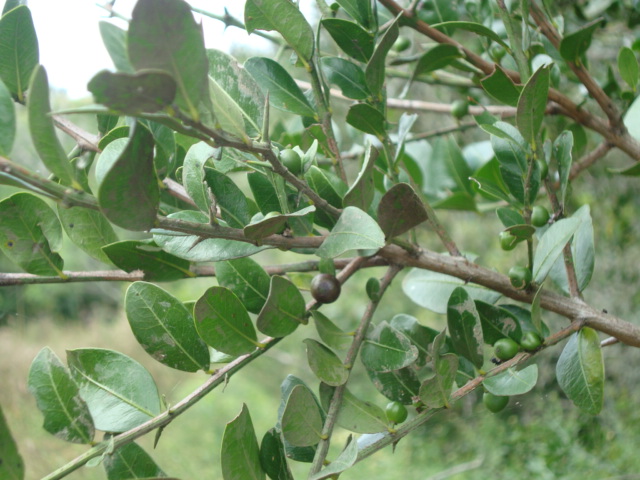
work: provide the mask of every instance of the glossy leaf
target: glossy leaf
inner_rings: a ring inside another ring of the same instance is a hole
[[[640,77],[640,68],[638,64],[638,61],[632,49],[628,47],[623,47],[619,50],[617,61],[618,69],[623,80],[635,91]]]
[[[571,131],[564,131],[555,139],[553,146],[553,153],[558,165],[558,173],[560,178],[559,199],[561,206],[564,207],[567,190],[569,183],[572,161],[573,135]]]
[[[566,218],[558,221],[551,225],[545,232],[539,242],[535,252],[532,272],[533,276],[533,280],[537,283],[542,283],[548,274],[556,260],[561,254],[564,247],[570,240],[579,227],[581,222],[578,218]]]
[[[23,192],[14,194],[0,202],[0,250],[13,262],[29,273],[49,276],[62,275],[63,259],[55,252],[61,247],[62,229],[58,219],[48,205],[41,199],[31,194]]]
[[[383,321],[378,324],[372,331],[368,333],[362,346],[360,357],[363,363],[367,369],[379,372],[387,372],[400,369],[412,364],[418,359],[418,350],[405,335],[390,326],[387,322]]]
[[[0,458],[3,462],[0,462],[0,478],[8,480],[24,480],[25,476],[25,469],[24,462],[18,450],[17,445],[12,435],[1,407],[0,405]]]
[[[370,379],[373,384],[380,393],[392,401],[397,401],[405,405],[409,405],[413,403],[413,399],[418,396],[421,384],[414,370],[410,366],[402,369],[388,372],[376,372],[371,370],[367,370]]]
[[[348,188],[344,182],[330,172],[321,169],[313,164],[305,174],[305,179],[311,188],[330,204],[337,208],[342,208],[343,197],[346,193]],[[336,220],[320,209],[315,213],[315,221],[321,226],[328,228],[332,228],[335,224]]]
[[[484,340],[487,344],[492,345],[498,340],[504,338],[510,338],[519,344],[522,336],[522,330],[516,317],[510,312],[498,306],[476,300],[475,305],[481,321],[483,336]]]
[[[270,277],[256,261],[250,258],[240,258],[222,262],[217,262],[215,268],[216,277],[220,286],[230,289],[238,298],[249,312],[254,313],[259,313],[266,301],[269,294]]]
[[[585,327],[578,332],[572,335],[564,348],[556,365],[556,375],[560,386],[565,393],[580,410],[592,415],[597,415],[603,407],[604,393],[604,363],[597,332],[591,328]]]
[[[371,4],[368,2],[364,2],[357,0],[337,0],[337,2],[349,15],[361,25],[366,28],[371,28],[373,20]]]
[[[135,126],[125,148],[120,155],[108,168],[99,185],[97,195],[101,210],[111,222],[125,229],[137,231],[149,230],[154,225],[159,206],[159,189],[153,162],[154,145],[153,136],[147,128],[138,123]],[[132,209],[133,204],[136,208]]]
[[[316,210],[315,206],[308,206],[303,209],[293,213],[276,215],[266,218],[255,223],[251,223],[244,227],[243,231],[247,238],[258,241],[273,234],[280,233],[285,229],[287,223],[298,218],[303,218],[308,216]]]
[[[266,478],[265,474],[260,461],[260,450],[249,411],[244,403],[241,412],[230,422],[226,425],[222,439],[221,456],[221,466],[223,480],[260,480]]]
[[[385,413],[380,407],[368,401],[364,401],[354,395],[347,389],[345,389],[340,410],[338,414],[337,423],[339,426],[355,433],[375,433],[387,430],[388,425]],[[320,383],[320,396],[323,407],[327,410],[333,396],[334,388],[324,383]]]
[[[280,211],[281,207],[278,199],[278,195],[273,184],[269,180],[266,175],[259,172],[250,172],[247,176],[248,183],[254,198],[259,207],[261,212],[266,215],[267,214],[274,211]]]
[[[353,340],[353,335],[346,332],[341,329],[321,312],[317,310],[312,310],[311,312],[317,332],[320,337],[327,345],[336,350],[346,350],[351,344]]]
[[[185,189],[198,208],[207,214],[210,209],[211,200],[209,197],[206,184],[204,178],[204,167],[207,162],[217,154],[218,149],[212,147],[204,142],[198,142],[190,147],[187,152],[183,161],[182,178],[182,182]]]
[[[482,196],[491,200],[502,200],[506,202],[510,202],[509,190],[506,185],[501,174],[499,163],[495,157],[482,167],[476,171],[470,179],[475,183],[474,187]]]
[[[472,362],[476,367],[480,368],[484,362],[483,343],[484,343],[480,318],[474,303],[473,299],[463,287],[458,287],[454,289],[449,298],[447,309],[447,323],[453,346],[457,353],[463,356]]]
[[[410,84],[421,75],[435,71],[445,67],[449,65],[458,59],[463,57],[463,55],[459,48],[453,45],[447,44],[438,44],[421,56],[416,65],[411,77]]]
[[[32,140],[37,153],[46,168],[59,178],[64,185],[71,185],[73,177],[72,167],[55,131],[53,120],[50,115],[51,109],[49,98],[49,85],[45,69],[40,64],[34,70],[29,83],[29,94],[27,103],[29,126]]]
[[[265,99],[258,85],[252,76],[243,68],[239,65],[235,58],[221,51],[211,49],[206,51],[209,61],[209,75],[238,107],[244,119],[244,129],[251,137],[260,134],[262,129]]]
[[[480,286],[469,284],[458,278],[443,274],[420,269],[412,269],[404,279],[402,287],[405,294],[413,301],[417,304],[434,312],[443,314],[447,312],[447,301],[454,289],[464,285],[465,289],[474,300],[480,300],[490,303],[494,303],[500,296],[500,294]]]
[[[80,388],[80,394],[87,404],[95,425],[96,429],[111,432],[123,432],[140,425],[159,414],[161,410],[160,398],[155,382],[147,370],[137,362],[123,354],[112,350],[86,348],[67,351],[67,360],[72,376]]]
[[[390,188],[383,196],[378,206],[377,213],[379,226],[385,234],[385,238],[389,239],[402,234],[427,220],[428,217],[427,212],[420,198],[409,184],[405,183],[399,183]]]
[[[397,39],[399,34],[399,16],[391,24],[387,29],[374,50],[373,54],[366,65],[365,72],[366,83],[370,91],[375,95],[380,95],[385,79],[385,67],[387,54]]]
[[[20,5],[2,15],[0,19],[0,56],[3,60],[0,64],[0,78],[9,90],[20,102],[24,102],[24,93],[28,87],[32,73],[39,62],[39,52],[38,41],[30,10],[26,5]]]
[[[65,208],[58,204],[57,210],[62,225],[67,235],[72,242],[94,258],[104,263],[112,263],[102,248],[107,245],[118,241],[117,237],[111,225],[100,212],[81,207],[75,207]]]
[[[489,75],[481,80],[480,83],[487,94],[500,102],[514,107],[518,105],[518,101],[522,90],[522,86],[516,85],[513,82],[510,78],[500,66],[496,64],[494,71]]]
[[[350,107],[346,119],[349,124],[362,132],[374,135],[380,139],[384,138],[386,131],[386,120],[383,114],[375,108],[365,103],[359,103]]]
[[[500,307],[506,310],[516,317],[516,319],[521,328],[523,334],[530,331],[536,332],[543,337],[549,336],[550,332],[548,326],[542,322],[535,319],[530,311],[520,306],[512,304],[501,304]]]
[[[501,207],[496,209],[496,213],[503,225],[507,228],[516,225],[520,225],[525,224],[524,218],[519,212],[512,208],[506,207]]]
[[[151,69],[164,71],[170,74],[177,84],[176,104],[187,115],[197,121],[199,117],[198,106],[208,96],[208,64],[201,25],[195,22],[189,5],[181,0],[139,0],[133,10],[128,32],[127,45],[129,58],[136,71]]]
[[[222,218],[226,221],[229,226],[237,228],[242,228],[250,222],[251,216],[246,198],[243,192],[233,181],[230,177],[212,168],[204,167],[204,179],[208,187],[215,198],[216,204],[220,210]]]
[[[434,370],[435,372],[433,376],[426,379],[421,385],[419,395],[421,401],[429,408],[441,408],[449,405],[449,399],[458,368],[458,357],[453,354],[449,353],[441,356],[439,354],[435,361]]]
[[[295,385],[289,395],[282,416],[281,423],[283,436],[291,445],[301,447],[316,445],[320,441],[322,430],[323,420],[318,407],[317,403],[309,389],[303,385]]]
[[[416,318],[406,314],[397,314],[390,320],[389,324],[392,328],[398,331],[407,337],[417,349],[419,356],[417,362],[418,365],[424,365],[429,357],[429,347],[439,333],[432,328],[421,325]]]
[[[260,57],[252,57],[245,62],[244,67],[254,78],[264,94],[269,94],[270,105],[278,109],[286,112],[309,117],[315,117],[315,112],[314,110],[294,80],[286,70],[277,62],[268,58]]]
[[[9,156],[11,152],[15,138],[16,130],[16,122],[14,104],[10,91],[0,79],[0,155],[5,156]]]
[[[526,141],[535,146],[537,136],[543,121],[546,108],[550,80],[549,79],[551,66],[545,65],[541,67],[532,75],[523,88],[518,101],[516,117],[516,121],[518,129]]]
[[[95,432],[93,422],[87,405],[81,397],[78,386],[73,380],[69,371],[50,348],[45,347],[38,354],[30,367],[27,386],[35,398],[38,408],[44,414],[44,423],[43,427],[46,431],[63,440],[75,443],[88,444],[92,442]]]
[[[269,478],[273,480],[293,480],[293,476],[287,463],[287,459],[284,445],[280,433],[274,428],[272,428],[265,433],[262,439],[260,447],[260,462],[263,469]]]
[[[144,274],[144,279],[148,281],[171,281],[196,275],[189,270],[190,262],[170,254],[164,251],[152,241],[146,241],[126,240],[106,245],[102,250],[111,262],[119,268],[127,272],[132,272],[140,269]]]
[[[371,249],[378,250],[384,246],[384,234],[376,222],[364,212],[356,207],[346,207],[328,236],[317,251],[316,254],[321,257],[328,258],[334,258],[346,252],[361,249]]]
[[[324,57],[320,60],[323,73],[328,83],[338,86],[345,97],[357,100],[364,100],[370,96],[366,83],[364,71],[357,65],[345,59],[337,57]]]
[[[190,372],[201,370],[207,370],[209,366],[209,351],[207,346],[198,335],[190,311],[177,299],[168,292],[153,284],[139,281],[130,285],[125,296],[125,311],[132,331],[137,340],[147,353],[161,363],[175,369]]]
[[[349,370],[335,353],[329,348],[313,339],[306,339],[303,341],[307,346],[307,357],[309,365],[314,374],[323,382],[333,386],[338,386],[344,384],[347,380],[349,376]]]
[[[576,31],[564,36],[560,43],[559,52],[564,59],[571,62],[578,62],[580,58],[588,49],[591,43],[592,35],[602,22],[603,18],[598,18],[584,25]]]
[[[538,378],[538,368],[537,364],[533,364],[521,370],[517,370],[510,368],[500,374],[489,377],[483,380],[483,385],[487,391],[494,395],[504,396],[519,395],[527,393],[534,388]]]
[[[297,287],[287,279],[285,277],[274,275],[271,279],[268,297],[264,305],[257,318],[257,328],[264,334],[274,337],[283,337],[290,334],[302,323],[306,323],[305,314],[305,301]]]
[[[220,129],[247,142],[249,140],[245,128],[245,119],[242,111],[240,107],[214,78],[209,77],[208,88],[209,86],[209,98],[207,103],[213,118],[206,120],[205,124],[210,126],[216,129]]]
[[[358,454],[358,443],[355,439],[350,439],[349,443],[341,453],[326,467],[319,472],[308,478],[311,480],[321,480],[331,478],[336,478],[336,476],[353,466],[357,460]]]
[[[321,25],[324,27],[344,53],[357,60],[364,63],[368,62],[372,55],[374,50],[374,39],[371,33],[357,24],[348,20],[333,18],[326,18],[321,21]]]
[[[266,246],[256,246],[249,243],[218,238],[208,238],[203,240],[197,236],[162,230],[154,230],[154,240],[163,250],[180,258],[195,262],[220,261],[249,256],[260,251],[272,247]],[[167,217],[203,224],[209,224],[208,216],[201,212],[187,211],[180,211]]]
[[[210,287],[195,304],[194,313],[196,328],[201,338],[209,345],[219,351],[234,356],[238,356],[252,352],[258,346],[256,332],[246,309],[236,295],[229,289],[222,287]]]
[[[118,480],[129,479],[167,477],[163,471],[154,461],[148,453],[135,442],[123,445],[110,454],[104,456],[103,463],[107,476],[107,480]]]
[[[134,70],[129,60],[127,52],[127,32],[119,27],[111,23],[102,20],[99,24],[100,33],[104,45],[117,71],[127,73],[133,74]]]

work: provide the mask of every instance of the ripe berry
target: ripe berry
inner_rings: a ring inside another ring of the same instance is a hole
[[[496,341],[494,345],[494,354],[498,359],[503,360],[508,360],[514,357],[518,352],[520,347],[515,341],[510,338],[503,338]]]
[[[506,407],[509,402],[509,396],[499,396],[486,392],[483,396],[483,402],[486,408],[490,411],[494,413],[500,412]]]
[[[312,279],[310,287],[311,294],[317,302],[326,304],[331,303],[337,300],[341,291],[341,285],[335,276],[323,273],[317,275]]]
[[[403,423],[407,419],[408,413],[407,409],[401,402],[394,401],[387,404],[385,411],[388,420],[394,424],[398,424]]]

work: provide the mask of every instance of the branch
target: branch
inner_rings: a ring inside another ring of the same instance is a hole
[[[78,146],[84,151],[91,151],[99,153],[102,151],[98,148],[99,136],[90,133],[79,127],[61,115],[55,114],[52,116],[55,126],[75,140]]]
[[[589,168],[608,153],[614,146],[607,142],[603,142],[592,151],[585,155],[576,162],[572,164],[569,178],[572,180],[578,176],[583,171]]]

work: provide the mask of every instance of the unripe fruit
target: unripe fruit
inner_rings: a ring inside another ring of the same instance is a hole
[[[515,356],[518,352],[520,347],[515,341],[510,338],[503,338],[496,341],[494,345],[494,354],[498,359],[503,360],[509,360]]]
[[[532,351],[538,349],[542,343],[542,340],[536,332],[530,331],[523,335],[520,343],[523,349],[527,351]]]
[[[326,304],[331,303],[337,300],[341,291],[341,285],[335,276],[323,273],[317,275],[312,279],[310,287],[311,294],[317,302]]]
[[[456,100],[452,105],[451,113],[455,118],[460,119],[469,113],[469,103],[465,100]]]
[[[514,249],[518,242],[517,238],[507,231],[502,231],[499,235],[501,248],[506,251],[509,251]]]
[[[505,48],[502,46],[498,44],[493,44],[489,49],[489,54],[494,61],[498,63],[499,63],[501,59],[505,56],[506,52]]]
[[[501,411],[506,407],[509,402],[509,396],[497,396],[487,392],[483,396],[483,402],[486,408],[493,413],[497,413]]]
[[[372,277],[367,280],[366,287],[366,291],[369,298],[373,301],[378,301],[380,297],[379,292],[380,294],[380,283],[378,279],[374,277]]]
[[[401,36],[397,38],[392,47],[394,51],[398,52],[402,52],[406,50],[410,47],[411,43],[411,42],[408,37]]]
[[[544,160],[537,160],[537,163],[540,170],[540,176],[541,180],[543,180],[547,177],[549,168],[547,162]]]
[[[407,409],[401,402],[394,401],[387,404],[385,411],[387,418],[391,423],[398,424],[403,423],[407,419],[408,413]]]
[[[531,224],[536,227],[542,227],[548,224],[550,216],[549,211],[543,206],[537,205],[533,207],[531,217]]]
[[[524,289],[530,284],[532,280],[532,276],[531,271],[529,268],[522,266],[514,266],[509,270],[508,275],[512,286],[519,290]]]
[[[280,161],[292,174],[297,175],[302,172],[302,161],[298,153],[292,149],[285,149],[280,152]]]

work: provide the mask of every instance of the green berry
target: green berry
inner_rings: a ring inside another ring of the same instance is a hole
[[[533,207],[531,217],[531,224],[536,227],[542,227],[548,224],[550,216],[549,211],[543,206],[537,205]]]
[[[341,291],[341,285],[335,276],[326,273],[322,273],[317,275],[312,279],[310,287],[311,294],[317,302],[325,304],[332,303],[338,299]]]
[[[401,403],[397,401],[394,401],[387,404],[385,411],[387,418],[391,423],[398,424],[403,423],[407,419],[408,413],[407,408]]]
[[[499,396],[486,392],[483,396],[483,402],[486,408],[493,413],[497,413],[501,411],[506,407],[509,402],[509,396]]]
[[[523,349],[527,351],[531,351],[535,350],[540,347],[542,343],[542,339],[537,333],[532,331],[528,331],[523,335],[520,343]]]
[[[401,36],[397,38],[392,47],[394,51],[398,52],[402,52],[408,49],[411,45],[411,41],[407,37]]]
[[[366,292],[371,301],[378,301],[380,298],[380,282],[376,277],[372,277],[367,280],[366,287]]]
[[[285,149],[280,152],[280,161],[292,174],[297,175],[302,172],[302,161],[298,153],[292,149]]]
[[[547,162],[544,160],[538,160],[537,163],[540,170],[540,176],[541,180],[543,180],[547,177],[549,168]]]
[[[507,231],[502,231],[499,235],[501,248],[506,251],[509,251],[514,249],[518,242],[517,238]]]
[[[469,105],[468,101],[464,100],[456,100],[452,105],[451,113],[455,118],[460,119],[469,113]]]
[[[529,268],[522,266],[514,266],[509,270],[508,275],[512,286],[519,290],[524,289],[529,286],[532,280],[532,276],[531,271]]]
[[[515,356],[518,352],[520,348],[516,342],[510,338],[503,338],[496,341],[494,345],[494,353],[496,357],[501,360],[509,360]]]
[[[499,63],[501,59],[505,56],[506,52],[505,48],[502,46],[498,44],[493,44],[489,49],[489,54],[494,61],[498,63]]]

